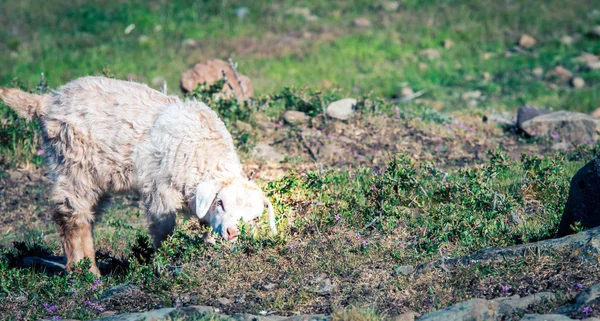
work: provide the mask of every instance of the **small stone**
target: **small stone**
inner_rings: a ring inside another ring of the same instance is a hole
[[[439,50],[430,48],[430,49],[421,50],[420,55],[430,60],[432,60],[437,58],[440,56],[440,52]]]
[[[247,7],[243,6],[234,9],[234,15],[239,19],[243,19],[247,17],[250,13],[249,9]]]
[[[401,89],[401,96],[404,98],[409,98],[413,96],[414,95],[414,91],[410,88],[408,87]]]
[[[560,38],[560,43],[564,45],[569,46],[573,44],[574,40],[574,38],[568,35],[565,35]]]
[[[551,71],[547,73],[546,74],[546,78],[549,78],[556,77],[562,80],[566,81],[572,78],[572,73],[561,65],[560,65],[556,67]]]
[[[399,266],[394,269],[394,275],[400,275],[407,276],[412,274],[415,270],[414,266],[410,265],[407,265],[403,266]]]
[[[8,170],[9,177],[11,181],[17,181],[22,179],[24,175],[20,172],[15,170]]]
[[[600,57],[597,56],[593,54],[585,52],[583,52],[577,57],[573,59],[574,61],[575,62],[583,64],[587,64],[596,62],[600,60]]]
[[[371,27],[371,22],[369,19],[362,17],[360,17],[353,20],[353,25],[360,28],[366,28]]]
[[[308,18],[313,15],[312,14],[310,10],[311,9],[300,7],[293,7],[295,8],[291,8],[286,12],[290,15],[295,15],[300,16],[306,18]]]
[[[219,304],[224,305],[229,305],[233,302],[230,299],[226,298],[218,298],[217,301]]]
[[[539,67],[537,67],[532,70],[532,74],[538,79],[542,77],[544,72],[543,68]]]
[[[268,282],[270,283],[263,284],[262,287],[264,290],[269,291],[275,289],[277,286],[277,284],[272,283]]]
[[[392,12],[396,12],[398,9],[400,4],[396,1],[385,1],[383,2],[382,2],[381,6],[385,11]]]
[[[484,72],[482,76],[483,76],[483,80],[486,82],[489,82],[492,78],[491,74],[488,72]]]
[[[237,129],[248,132],[251,132],[253,129],[252,125],[251,125],[248,123],[238,120],[235,125]]]
[[[141,44],[147,43],[149,41],[149,37],[146,35],[141,35],[140,37],[139,35],[138,42]]]
[[[265,143],[257,143],[254,148],[252,152],[253,156],[259,159],[268,160],[276,162],[284,161],[285,156],[276,150],[276,148]]]
[[[418,65],[418,67],[420,71],[424,71],[428,69],[428,65],[422,62],[419,62]]]
[[[477,90],[476,91],[472,91],[466,92],[462,94],[462,99],[464,100],[468,100],[479,99],[482,95],[481,91]]]
[[[495,53],[485,53],[482,55],[482,59],[484,60],[488,60],[495,55],[493,54]]]
[[[129,25],[125,28],[124,33],[125,34],[127,35],[131,33],[135,27],[135,24],[131,24]]]
[[[394,321],[413,321],[421,315],[417,312],[411,311],[404,313],[393,318],[391,319]]]
[[[333,102],[327,107],[326,112],[328,116],[340,120],[346,120],[350,119],[353,115],[355,106],[356,106],[357,100],[352,98],[347,98]]]
[[[337,284],[333,283],[329,278],[321,279],[319,278],[316,282],[315,281],[316,285],[315,293],[319,295],[330,295],[333,290],[337,289]]]
[[[595,25],[597,26],[592,27],[588,33],[588,36],[595,38],[600,38],[600,25]]]
[[[537,43],[536,39],[531,36],[526,34],[522,34],[519,40],[518,44],[522,47],[526,49],[528,49],[532,47]]]
[[[162,88],[163,84],[164,84],[165,80],[163,77],[157,76],[151,80],[151,83],[152,87],[157,88]]]
[[[454,46],[454,42],[451,40],[447,39],[443,41],[443,45],[444,49],[450,49]]]
[[[194,39],[185,39],[182,41],[182,45],[184,48],[191,49],[195,49],[199,47],[200,46],[200,42],[198,40]]]
[[[107,300],[124,296],[131,294],[131,293],[139,290],[140,289],[137,285],[130,283],[125,283],[110,288],[104,291],[101,297],[99,298],[102,300]]]
[[[282,118],[287,124],[292,125],[301,125],[305,123],[309,120],[309,117],[304,113],[299,111],[289,110],[284,113]]]
[[[578,77],[575,77],[571,79],[571,85],[575,88],[581,88],[585,86],[585,82],[582,78]]]
[[[573,144],[566,142],[560,142],[552,145],[551,148],[554,151],[568,151],[572,149],[573,148]]]
[[[591,113],[591,116],[596,118],[600,118],[600,107],[596,109]]]
[[[590,70],[600,70],[600,61],[594,61],[596,62],[591,62],[587,63],[586,67]]]

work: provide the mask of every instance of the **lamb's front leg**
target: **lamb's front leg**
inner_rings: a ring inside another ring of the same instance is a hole
[[[176,212],[182,208],[183,195],[171,186],[158,185],[154,185],[154,187],[143,192],[143,196],[148,220],[150,221],[149,231],[153,238],[153,243],[156,250],[166,238],[173,233],[176,223]]]
[[[167,237],[173,233],[176,223],[176,217],[175,212],[170,212],[166,213],[148,213],[148,218],[150,222],[149,231],[153,238],[154,249],[158,248],[161,244]]]

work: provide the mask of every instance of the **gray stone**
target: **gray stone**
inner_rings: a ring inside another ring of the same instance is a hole
[[[541,292],[523,297],[521,297],[518,295],[514,295],[510,297],[505,297],[497,298],[492,300],[500,304],[500,310],[503,315],[509,315],[515,310],[525,309],[531,305],[537,303],[544,301],[551,301],[555,300],[555,294],[550,292]]]
[[[228,305],[232,304],[232,301],[230,299],[226,298],[218,298],[217,301],[219,304],[224,305]]]
[[[525,122],[538,116],[544,115],[547,114],[552,113],[552,111],[535,107],[533,106],[527,105],[523,105],[525,106],[520,107],[517,113],[517,124],[520,129],[523,130],[522,125]]]
[[[259,159],[268,160],[278,162],[285,160],[285,156],[277,151],[276,148],[265,143],[259,143],[255,145],[255,146],[252,152],[253,156]]]
[[[276,285],[278,284],[270,283],[271,282],[264,284],[263,283],[262,288],[265,290],[269,291],[274,289],[278,286]]]
[[[129,294],[140,289],[137,285],[129,283],[125,283],[125,284],[118,285],[105,290],[100,298],[102,300],[108,300],[117,297]]]
[[[329,117],[336,119],[342,120],[346,120],[350,119],[353,115],[355,106],[356,106],[357,100],[352,98],[347,98],[333,102],[327,107],[326,112]]]
[[[568,151],[573,149],[573,144],[568,142],[559,142],[552,145],[551,148],[554,151]]]
[[[394,275],[402,275],[407,276],[412,274],[415,270],[414,266],[410,265],[406,265],[404,266],[400,266],[395,268],[394,271]]]
[[[235,125],[237,129],[248,132],[251,132],[253,129],[252,125],[251,125],[248,123],[241,121],[237,120]]]
[[[600,68],[600,59],[599,61],[591,62],[587,63],[586,66],[588,69],[593,70],[599,70]]]
[[[293,110],[289,110],[284,113],[282,117],[284,121],[288,124],[293,125],[301,125],[305,123],[309,120],[309,116],[302,112]]]
[[[310,282],[315,286],[314,288],[314,292],[319,295],[330,295],[333,290],[337,289],[337,284],[333,283],[329,278],[319,277]]]
[[[24,176],[23,173],[20,172],[15,170],[8,170],[7,172],[9,176],[10,180],[14,181],[21,180],[23,177]]]
[[[480,98],[482,94],[481,91],[477,90],[475,91],[464,92],[462,95],[462,99],[465,100],[478,99]]]
[[[400,4],[396,1],[385,1],[381,3],[381,7],[386,11],[391,12],[396,12],[398,9]]]
[[[394,321],[413,321],[421,315],[416,312],[410,311],[394,317],[391,319]]]
[[[487,301],[483,299],[475,299],[465,302],[459,303],[448,308],[424,315],[418,321],[435,321],[439,320],[452,321],[457,321],[470,320],[475,321],[492,320],[496,320],[498,317],[499,303],[492,301]]]
[[[596,284],[585,289],[578,294],[575,299],[575,304],[580,307],[585,306],[596,300],[600,297],[600,284]]]
[[[174,308],[165,308],[139,313],[130,313],[115,315],[99,318],[93,320],[100,321],[158,321],[167,320],[170,318],[170,314],[176,309]]]
[[[243,6],[242,6],[235,9],[234,10],[234,14],[237,18],[242,19],[243,19],[249,15],[250,13],[249,9],[247,7]]]
[[[599,128],[598,124],[598,120],[591,116],[586,114],[574,112],[559,111],[535,117],[520,124],[520,128],[529,135],[533,136],[557,139],[575,143],[584,143],[595,142],[598,137],[597,132]]]
[[[524,321],[570,321],[574,320],[566,316],[557,314],[546,314],[542,315],[536,314],[526,314],[519,320]]]
[[[565,35],[560,38],[560,43],[564,45],[570,46],[574,42],[574,38],[568,35]]]
[[[362,17],[360,17],[353,20],[353,25],[360,28],[367,28],[371,26],[371,22],[369,19]]]

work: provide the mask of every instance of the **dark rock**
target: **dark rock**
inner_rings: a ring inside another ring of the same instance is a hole
[[[557,236],[561,237],[573,233],[571,226],[576,222],[580,222],[582,226],[590,228],[600,226],[600,158],[595,158],[579,170],[572,179],[567,202],[558,230]]]
[[[552,113],[552,111],[538,108],[533,106],[527,105],[523,105],[525,106],[520,107],[517,113],[517,123],[518,127],[522,130],[522,123],[531,119],[535,118],[535,117],[547,114]]]

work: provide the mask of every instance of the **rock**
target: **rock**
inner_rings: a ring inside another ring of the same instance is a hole
[[[309,120],[309,117],[304,113],[299,111],[289,110],[284,113],[282,117],[285,122],[290,125],[301,125],[305,123]]]
[[[329,117],[340,120],[348,120],[353,116],[354,112],[354,107],[356,106],[357,100],[352,98],[347,98],[333,102],[327,107],[326,112]]]
[[[414,91],[410,88],[406,87],[401,90],[401,96],[404,98],[410,98],[414,95]]]
[[[430,60],[432,60],[438,58],[440,55],[440,51],[436,49],[430,49],[421,50],[420,55]]]
[[[525,122],[538,116],[544,115],[547,114],[552,113],[552,111],[547,110],[528,105],[523,105],[525,106],[520,107],[517,113],[517,124],[520,129],[523,130],[522,125]]]
[[[139,35],[138,41],[140,44],[144,44],[148,42],[149,41],[149,37],[146,35],[141,35],[140,37]]]
[[[151,80],[151,83],[152,87],[157,88],[162,88],[164,84],[165,80],[163,77],[157,76]]]
[[[598,108],[594,110],[591,114],[592,117],[596,118],[600,118],[600,108]]]
[[[185,92],[193,91],[200,84],[205,83],[209,86],[213,84],[217,81],[223,78],[223,73],[224,71],[227,78],[227,84],[223,86],[222,93],[225,98],[235,97],[242,102],[244,96],[236,78],[233,70],[228,62],[218,59],[214,59],[197,64],[192,68],[184,72],[181,77],[180,82],[181,89]],[[238,72],[238,74],[246,99],[253,98],[254,94],[253,86],[250,79]]]
[[[570,226],[576,222],[580,222],[585,227],[590,228],[600,226],[600,159],[596,158],[589,162],[577,172],[571,180],[568,198],[559,227],[557,236],[561,237],[573,233]]]
[[[537,67],[532,70],[532,74],[537,78],[540,79],[543,75],[544,71],[543,68]]]
[[[371,27],[371,22],[369,19],[362,17],[360,17],[353,20],[353,25],[360,28],[366,28]]]
[[[573,149],[573,144],[566,142],[560,142],[552,145],[551,148],[554,151],[568,151]]]
[[[247,17],[250,13],[249,9],[247,7],[243,6],[234,9],[234,15],[239,19],[243,19]]]
[[[597,25],[593,27],[588,31],[587,35],[594,38],[600,38],[600,25]]]
[[[444,49],[450,49],[454,46],[454,42],[451,40],[447,39],[443,41],[443,45]]]
[[[287,10],[287,14],[292,15],[300,16],[306,18],[308,18],[313,15],[312,14],[310,10],[311,9],[300,7],[294,7]]]
[[[176,310],[175,308],[163,308],[161,309],[153,310],[145,312],[139,313],[129,313],[114,315],[106,317],[99,318],[93,320],[100,321],[147,321],[170,320],[170,314]]]
[[[403,266],[399,266],[394,269],[394,275],[400,275],[407,276],[412,274],[415,270],[414,266],[410,265],[407,265]]]
[[[235,124],[235,127],[240,130],[248,132],[251,132],[253,129],[252,125],[251,125],[248,123],[238,120],[237,120]]]
[[[599,128],[598,124],[598,120],[586,114],[574,112],[559,111],[539,116],[521,123],[520,128],[530,136],[534,136],[558,139],[569,142],[576,143],[595,142],[598,137],[597,132]]]
[[[585,86],[585,82],[582,78],[578,77],[575,77],[571,79],[571,85],[575,88],[581,88]]]
[[[224,305],[228,305],[232,304],[232,301],[230,299],[226,298],[218,298],[217,301],[219,304]]]
[[[532,47],[537,43],[536,39],[531,36],[526,34],[522,34],[520,38],[518,43],[519,45],[520,46],[526,49],[528,49]]]
[[[398,9],[400,4],[396,1],[385,1],[381,3],[381,7],[386,11],[391,12],[396,12]]]
[[[254,148],[252,153],[255,158],[277,162],[283,161],[285,158],[285,156],[277,151],[274,147],[269,145],[265,143],[257,143]]]
[[[516,310],[521,310],[526,308],[533,304],[539,303],[543,301],[555,301],[555,294],[550,292],[540,292],[535,294],[534,294],[523,297],[516,295],[509,297],[504,297],[498,298],[491,300],[500,304],[500,311],[504,315],[508,315],[512,314]]]
[[[185,48],[190,49],[194,49],[199,48],[200,44],[200,43],[198,40],[194,39],[184,39],[182,42],[182,46]]]
[[[328,278],[321,277],[317,277],[317,278],[311,281],[310,283],[315,286],[314,291],[316,294],[324,296],[326,295],[330,295],[332,291],[333,291],[339,287]]]
[[[560,79],[566,81],[572,78],[572,73],[561,65],[560,65],[556,67],[551,71],[546,74],[546,78],[553,78],[555,77]]]
[[[7,172],[11,181],[17,181],[22,179],[24,175],[20,172],[15,170],[8,170]]]
[[[586,67],[591,70],[599,70],[600,68],[600,59],[599,61],[591,62],[586,64]]]
[[[420,314],[416,312],[410,311],[394,317],[390,320],[397,321],[413,321],[420,316]]]
[[[573,59],[574,62],[582,64],[587,64],[599,61],[600,59],[600,57],[597,56],[593,54],[585,52],[584,51],[581,55]]]
[[[124,284],[118,285],[110,288],[104,291],[100,298],[100,300],[109,300],[115,298],[121,297],[122,296],[126,296],[132,293],[140,290],[139,286],[130,283],[126,283]]]
[[[277,284],[272,283],[268,282],[270,283],[263,284],[262,287],[264,290],[269,291],[275,289],[277,286]]]
[[[488,72],[484,72],[482,75],[482,77],[485,82],[489,82],[492,78],[491,74]]]
[[[469,100],[476,99],[480,98],[482,94],[481,91],[478,90],[474,91],[464,92],[462,95],[462,99],[465,100]]]
[[[560,42],[561,44],[569,46],[573,44],[574,40],[574,38],[568,35],[565,35],[560,38]]]
[[[37,269],[45,270],[46,272],[51,274],[58,273],[65,271],[66,267],[64,258],[55,256],[40,257],[36,256],[29,257],[24,257],[22,263],[23,267],[33,267]]]
[[[600,284],[596,284],[585,289],[578,294],[575,298],[575,304],[579,306],[580,307],[586,306],[597,300],[600,296]]]
[[[330,144],[326,144],[319,149],[318,154],[319,158],[325,160],[331,160],[335,159],[336,160],[340,158],[343,154],[343,150],[338,144],[334,143],[328,143]]]
[[[459,303],[448,308],[427,314],[424,315],[417,320],[422,321],[435,321],[439,320],[452,321],[473,320],[471,321],[496,320],[498,317],[499,303],[492,301],[487,301],[483,299],[475,299],[465,302]]]
[[[541,315],[537,314],[526,314],[519,320],[524,321],[571,321],[575,320],[566,316],[557,314],[545,314]]]

